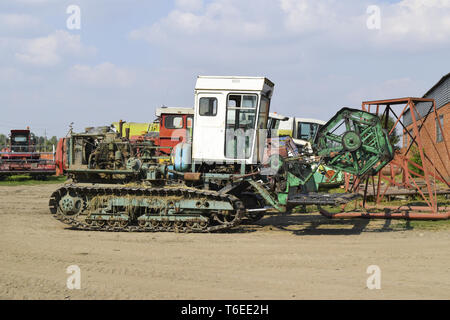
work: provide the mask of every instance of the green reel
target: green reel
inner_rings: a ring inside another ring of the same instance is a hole
[[[393,159],[394,154],[393,147],[390,142],[388,133],[383,129],[381,121],[379,117],[373,114],[359,110],[347,108],[343,108],[329,121],[320,129],[316,137],[313,148],[318,155],[322,157],[326,165],[336,170],[341,170],[358,176],[362,176],[368,173],[374,175]]]

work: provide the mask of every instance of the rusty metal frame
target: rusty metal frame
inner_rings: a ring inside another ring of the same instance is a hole
[[[390,113],[397,119],[389,134],[390,134],[400,126],[410,138],[406,153],[396,155],[390,165],[390,176],[385,175],[381,170],[378,174],[377,187],[373,188],[376,198],[376,203],[379,205],[381,201],[386,194],[389,187],[395,185],[416,190],[427,204],[431,215],[442,214],[438,207],[437,200],[436,185],[433,193],[432,183],[432,179],[441,181],[450,187],[450,182],[448,178],[450,174],[442,157],[446,155],[450,160],[450,153],[443,128],[439,120],[437,121],[442,133],[443,139],[446,149],[446,154],[440,154],[437,150],[434,140],[424,125],[427,119],[430,115],[434,115],[434,119],[438,119],[439,115],[438,116],[435,99],[431,99],[407,97],[407,98],[392,99],[369,101],[362,102],[362,110],[380,115],[381,114],[385,115],[385,128],[387,128],[387,123]],[[442,163],[447,176],[440,172],[425,152],[421,134],[423,131],[433,143],[433,147],[436,151],[439,159]],[[429,110],[421,119],[417,119],[416,114],[419,115],[416,106],[416,102],[429,102],[432,104]],[[413,145],[417,146],[423,166],[413,162],[408,155],[410,150]],[[413,138],[401,119],[408,110],[411,115],[412,122]],[[400,169],[402,173],[402,183],[398,183],[395,179],[395,173],[396,169]],[[419,175],[413,171],[409,170],[408,163],[423,171],[424,175]],[[415,178],[423,179],[426,187],[426,191],[422,191]],[[405,105],[398,116],[392,107],[401,105]],[[382,191],[381,184],[382,179],[387,182],[386,188]],[[357,187],[362,181],[354,181],[353,188]],[[369,181],[367,177],[365,195]],[[372,176],[372,183],[375,184],[374,178]],[[372,107],[376,107],[374,111]]]

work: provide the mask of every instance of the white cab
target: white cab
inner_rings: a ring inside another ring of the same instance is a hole
[[[197,163],[206,162],[222,163],[227,162],[244,162],[249,164],[258,163],[260,152],[257,141],[257,134],[259,129],[266,129],[271,97],[273,92],[274,84],[265,77],[209,76],[198,76],[195,89],[194,124],[192,154],[193,161]]]

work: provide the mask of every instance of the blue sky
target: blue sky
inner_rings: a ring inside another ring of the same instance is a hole
[[[196,75],[237,75],[266,76],[276,83],[271,109],[283,114],[327,120],[342,106],[360,107],[361,101],[408,96],[421,96],[446,73],[450,72],[450,0],[405,0],[401,1],[329,0],[181,0],[169,1],[120,0],[1,0],[0,8],[0,132],[7,133],[9,129],[30,126],[36,134],[64,136],[71,121],[77,131],[89,126],[109,124],[120,119],[145,122],[153,120],[155,108],[161,106],[192,106]],[[65,12],[69,5],[78,5],[81,11],[81,30],[70,30],[65,26],[69,15]],[[380,10],[380,29],[369,29],[367,7],[375,4]]]

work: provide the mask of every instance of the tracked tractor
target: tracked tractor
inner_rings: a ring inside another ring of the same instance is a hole
[[[354,194],[335,194],[319,193],[313,176],[322,164],[361,177],[378,172],[392,159],[393,149],[378,117],[366,112],[346,108],[342,109],[320,129],[315,138],[312,154],[292,149],[289,143],[284,146],[288,156],[282,156],[275,151],[281,148],[274,148],[268,153],[267,141],[276,131],[269,132],[267,126],[274,85],[269,79],[262,77],[226,77],[198,76],[195,90],[192,139],[179,142],[173,149],[170,163],[160,163],[158,153],[160,147],[148,140],[137,144],[115,132],[108,131],[86,132],[72,135],[68,138],[66,154],[67,172],[73,182],[60,188],[53,193],[49,202],[51,214],[60,221],[77,229],[113,231],[146,231],[209,232],[229,229],[238,225],[245,219],[257,219],[266,213],[287,212],[299,205],[336,205],[354,199]]]

